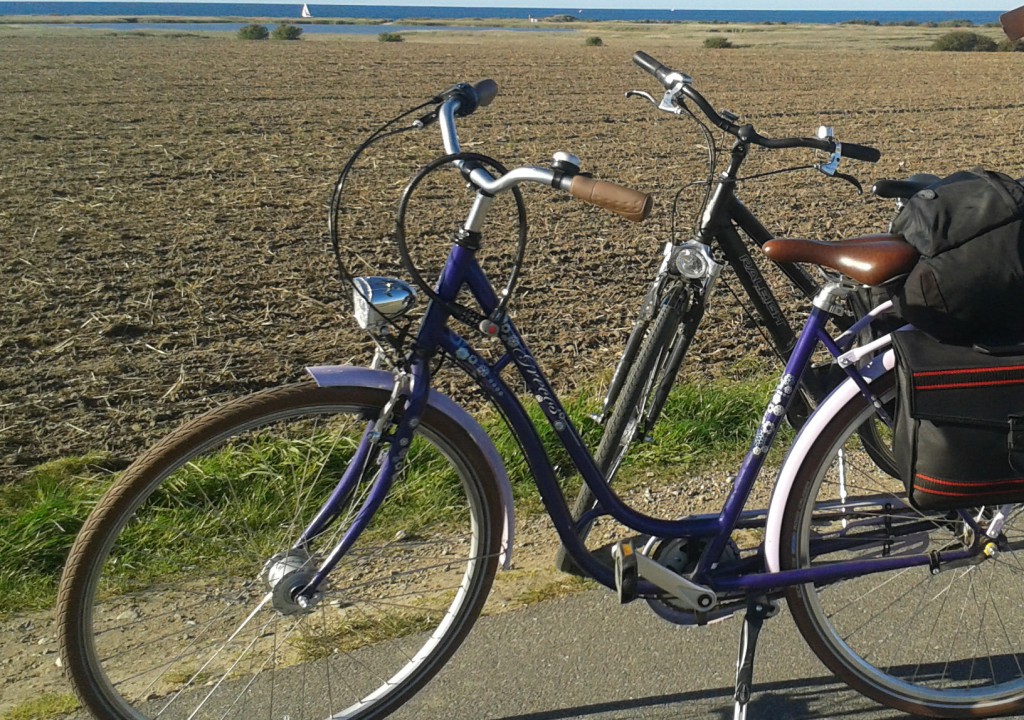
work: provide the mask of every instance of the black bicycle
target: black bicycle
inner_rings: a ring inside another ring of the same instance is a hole
[[[737,195],[737,183],[764,175],[741,177],[739,173],[753,145],[768,149],[804,148],[827,153],[827,160],[771,172],[767,174],[813,169],[863,189],[856,177],[838,171],[843,157],[873,163],[881,157],[877,148],[838,141],[831,127],[820,127],[815,138],[769,138],[757,132],[751,124],[738,124],[738,115],[715,109],[693,85],[693,78],[662,65],[644,52],[636,52],[632,61],[660,81],[666,90],[660,101],[644,91],[632,90],[625,95],[646,99],[661,110],[693,120],[702,132],[708,149],[708,173],[692,239],[676,243],[675,220],[680,191],[672,208],[672,233],[664,248],[663,260],[644,299],[596,420],[604,429],[594,458],[607,479],[613,480],[631,444],[649,436],[661,413],[706,310],[711,294],[724,267],[730,266],[756,313],[759,324],[780,358],[788,358],[796,342],[796,332],[751,254],[761,256],[760,248],[774,237]],[[845,374],[833,365],[814,366],[801,381],[801,394],[786,417],[796,428]],[[860,432],[868,453],[881,468],[895,475],[891,451],[874,423],[868,423]],[[901,180],[881,180],[871,190],[881,197],[906,199],[931,182],[923,175]],[[797,292],[811,300],[820,289],[817,280],[798,264],[775,263]],[[585,484],[574,501],[573,514],[583,538],[596,518],[594,496]],[[716,175],[721,151],[708,123],[732,138],[726,170]],[[563,571],[573,572],[575,567],[560,546],[555,564]],[[865,312],[879,303],[865,301]],[[703,118],[691,110],[688,100],[696,106]]]

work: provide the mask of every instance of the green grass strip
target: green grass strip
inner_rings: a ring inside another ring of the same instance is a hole
[[[193,562],[207,563],[219,555],[227,562],[230,554],[216,551],[216,532],[222,531],[228,544],[242,527],[248,539],[258,541],[261,532],[272,533],[292,509],[278,491],[279,468],[289,463],[288,453],[294,453],[296,461],[308,459],[309,448],[253,444],[243,453],[228,450],[204,460],[204,465],[185,477],[181,488],[160,488],[177,501],[162,523],[147,524],[142,532],[152,533],[152,541],[133,544],[143,554],[130,565],[148,567],[156,574]],[[35,468],[22,483],[0,488],[0,615],[52,606],[57,581],[69,547],[89,512],[117,472],[110,456],[95,452],[82,457],[59,460]],[[772,387],[772,381],[757,379],[738,381],[720,380],[679,385],[674,389],[650,442],[636,443],[625,464],[635,470],[655,469],[654,478],[679,477],[710,462],[739,460],[746,449]],[[401,487],[404,518],[376,518],[378,531],[388,533],[395,524],[410,531],[443,523],[457,484],[436,452],[417,454],[415,444],[406,467],[414,470]],[[481,420],[506,462],[519,513],[529,514],[543,511],[531,474],[514,438],[496,413],[487,413]],[[540,410],[531,403],[529,412],[566,492],[572,497],[581,481]],[[596,394],[583,392],[571,397],[566,406],[570,417],[591,448],[596,448],[602,430],[587,415],[598,410],[600,401]],[[211,542],[197,547],[195,558],[145,556],[147,546],[162,548],[170,536],[184,529]],[[197,512],[188,502],[189,493],[200,493],[194,499],[220,497],[216,517]],[[352,449],[320,448],[336,463],[344,463]],[[329,436],[314,443],[324,446],[332,442]]]

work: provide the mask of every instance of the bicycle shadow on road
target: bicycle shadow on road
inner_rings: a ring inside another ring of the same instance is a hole
[[[748,718],[829,720],[910,720],[914,717],[879,705],[859,695],[830,676],[796,681],[762,683],[755,688],[755,694],[748,707]],[[669,694],[506,716],[496,720],[568,720],[590,718],[605,720],[653,720],[687,718],[713,720],[733,720],[733,687],[712,689]]]

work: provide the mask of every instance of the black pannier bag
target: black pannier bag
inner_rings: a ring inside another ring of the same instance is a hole
[[[993,355],[973,348],[939,343],[918,330],[893,332],[893,345],[896,353],[898,391],[894,435],[894,448],[896,463],[912,504],[925,511],[1024,502],[1024,345],[1013,355]]]
[[[1024,187],[1005,174],[977,169],[950,175],[913,196],[894,220],[891,231],[901,235],[921,253],[921,258],[893,297],[898,313],[914,326],[943,341],[957,343],[991,342],[1002,343],[1024,341],[1024,265],[1022,259],[1024,232]]]

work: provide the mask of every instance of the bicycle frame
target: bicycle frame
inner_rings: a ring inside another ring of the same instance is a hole
[[[439,350],[452,358],[478,385],[507,421],[525,456],[544,504],[560,538],[575,561],[595,580],[614,588],[614,574],[592,556],[580,540],[552,466],[538,434],[519,399],[500,375],[509,364],[514,365],[580,474],[600,502],[595,514],[607,514],[635,531],[657,537],[704,539],[707,544],[692,578],[713,589],[727,592],[762,593],[794,584],[827,583],[855,576],[929,564],[929,557],[912,556],[837,563],[824,567],[776,572],[765,571],[763,550],[755,571],[732,576],[713,570],[735,529],[765,526],[765,511],[745,511],[747,499],[791,403],[800,378],[819,342],[838,358],[854,336],[849,331],[836,341],[824,329],[831,314],[817,305],[829,306],[822,300],[812,309],[720,514],[663,520],[640,513],[616,496],[598,470],[589,451],[511,319],[501,318],[496,336],[506,353],[493,364],[484,359],[466,339],[448,327],[449,313],[441,303],[431,303],[422,322],[406,373],[399,374],[393,402],[381,420],[364,435],[363,444],[380,441],[382,421],[394,426],[387,434],[390,445],[365,505],[353,525],[323,566],[311,588],[324,579],[344,551],[365,527],[387,493],[393,473],[400,465],[431,391],[431,363]],[[436,291],[441,299],[452,302],[465,287],[487,315],[498,306],[498,297],[471,249],[456,244],[446,262]],[[869,383],[885,369],[877,364],[869,364],[863,373],[852,366],[846,369],[851,382],[877,406]],[[974,554],[969,550],[941,554],[940,562],[962,560]],[[641,582],[639,590],[643,594],[658,591],[651,583]],[[838,284],[831,284],[822,293],[843,288]],[[361,446],[355,456],[365,457],[367,451]],[[853,328],[867,324],[873,318],[867,317]]]
[[[856,333],[848,331],[835,341],[824,329],[835,303],[853,286],[830,282],[819,293],[733,485],[720,513],[664,520],[641,513],[621,500],[612,490],[512,320],[502,311],[503,305],[475,256],[482,242],[481,228],[495,195],[525,181],[565,188],[565,176],[537,168],[516,168],[496,180],[477,162],[460,157],[455,120],[459,97],[445,103],[438,114],[446,151],[478,193],[461,231],[457,234],[413,343],[397,373],[392,398],[379,418],[368,426],[347,472],[298,544],[320,533],[336,512],[336,506],[358,483],[371,482],[363,507],[302,594],[310,602],[318,587],[366,526],[385,499],[431,397],[432,365],[439,353],[450,358],[473,379],[506,420],[525,457],[548,514],[573,560],[589,575],[609,588],[616,584],[615,574],[591,555],[578,535],[579,528],[605,513],[634,531],[654,537],[699,539],[705,543],[691,582],[704,583],[712,590],[750,594],[776,590],[791,584],[829,582],[860,575],[928,564],[936,559],[918,556],[844,562],[802,570],[767,572],[764,547],[743,563],[743,572],[730,575],[729,563],[718,564],[734,530],[741,528],[764,528],[772,519],[762,511],[745,511],[745,505],[781,425],[797,395],[796,390],[819,343],[837,358],[851,345]],[[556,479],[553,466],[524,407],[500,375],[511,363],[599,504],[575,523]],[[701,227],[741,242],[727,213],[732,213],[757,242],[769,239],[768,233],[731,193],[747,147],[737,142],[728,171],[722,175]],[[505,353],[491,364],[448,324],[453,314],[464,322],[467,316],[455,304],[466,289],[485,319],[479,330],[498,339]],[[850,363],[844,368],[852,384],[885,416],[869,385],[881,368],[871,363],[863,373]],[[974,548],[939,557],[944,563],[972,556]],[[640,595],[660,592],[656,585],[642,579],[637,588]],[[858,330],[871,321],[870,316],[852,326]],[[379,459],[379,470],[370,470],[373,458]]]
[[[759,248],[774,237],[735,194],[738,172],[747,154],[746,146],[738,142],[734,145],[729,168],[720,175],[695,239],[708,246],[717,246],[751,302],[780,357],[788,357],[796,344],[796,333],[761,271],[751,257],[748,245],[737,228]],[[701,280],[690,291],[687,310],[681,324],[680,343],[674,346],[672,354],[665,366],[667,370],[642,421],[641,434],[648,432],[659,414],[703,316],[714,283]],[[649,321],[674,272],[671,261],[676,246],[670,242],[665,247],[663,260],[643,301],[637,324]],[[643,333],[633,330],[608,388],[599,421],[604,422],[617,399],[629,367],[641,344]],[[774,263],[796,289],[810,300],[820,290],[819,284],[798,264]],[[814,400],[819,401],[833,388],[813,378],[804,378],[804,388]]]

